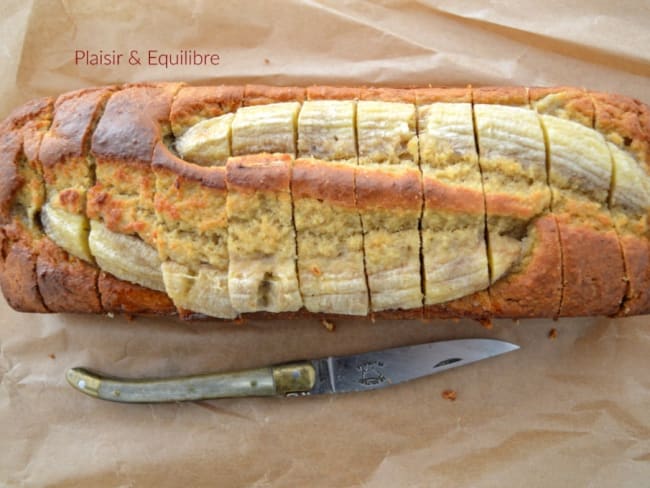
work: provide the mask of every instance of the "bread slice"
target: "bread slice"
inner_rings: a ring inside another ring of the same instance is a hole
[[[361,89],[360,98],[356,106],[356,127],[359,165],[355,177],[357,208],[361,217],[364,236],[365,269],[370,295],[371,312],[407,310],[416,316],[421,314],[423,299],[420,266],[420,256],[421,242],[419,228],[422,209],[422,186],[420,173],[415,96],[412,90],[388,89]]]
[[[292,206],[290,188],[292,158],[288,155],[277,155],[262,154],[253,156],[230,158],[226,166],[228,233],[228,254],[229,258],[228,281],[231,304],[238,313],[248,313],[262,311],[277,313],[298,311],[303,304],[299,289],[296,267],[296,243],[295,232],[292,222]]]
[[[154,209],[155,175],[151,167],[153,151],[157,143],[166,139],[171,135],[170,110],[172,99],[181,87],[181,84],[135,84],[126,86],[111,96],[93,134],[91,145],[91,154],[96,161],[95,184],[88,192],[86,212],[91,224],[89,239],[92,254],[94,247],[103,253],[102,270],[116,278],[137,284],[148,283],[155,279],[154,289],[142,288],[140,295],[152,294],[150,298],[143,298],[143,302],[162,303],[167,307],[171,302],[165,293],[156,249],[155,234],[156,218]],[[117,304],[109,297],[125,295],[118,290],[119,282],[106,280],[103,287],[101,277],[98,285],[105,311],[112,311]],[[138,253],[130,253],[129,248],[137,249]],[[141,279],[134,279],[134,274],[141,275]],[[140,310],[136,304],[129,309]],[[102,289],[106,291],[106,302]]]
[[[345,163],[324,162],[313,159],[298,159],[293,163],[291,189],[297,244],[297,266],[301,293],[306,311],[318,313],[366,316],[369,312],[368,293],[364,271],[363,237],[360,218],[355,203],[355,168]]]
[[[550,212],[551,193],[547,181],[545,140],[536,114],[528,108],[527,93],[524,88],[480,88],[473,90],[473,107],[480,166],[486,203],[488,247],[490,269],[492,314],[498,317],[556,317],[559,311],[561,296],[561,253],[556,223]]]
[[[418,112],[419,157],[423,181],[424,206],[421,224],[425,315],[429,317],[443,316],[448,317],[458,316],[487,317],[491,312],[491,306],[487,290],[489,285],[488,265],[485,238],[485,210],[481,176],[475,144],[472,116],[471,93],[469,89],[432,89],[415,90]],[[456,251],[461,248],[465,251],[461,254]]]
[[[595,109],[594,127],[605,136],[612,160],[613,168],[613,183],[610,194],[609,203],[623,254],[628,283],[619,315],[633,315],[650,312],[650,230],[648,226],[648,214],[650,207],[650,142],[647,127],[642,127],[643,114],[647,107],[637,101],[623,96],[600,93],[590,93]]]
[[[422,205],[422,195],[420,175],[417,168],[394,171],[387,169],[358,167],[356,173],[356,191],[357,207],[362,219],[364,238],[363,242],[365,259],[365,267],[370,295],[371,311],[376,312],[391,310],[407,310],[419,315],[422,308],[422,297],[420,267],[420,243],[419,222]]]
[[[159,259],[162,263],[161,269],[166,291],[176,306],[188,312],[197,313],[219,318],[234,318],[237,314],[231,305],[228,286],[228,223],[226,211],[226,171],[224,167],[204,168],[187,163],[175,157],[164,144],[159,143],[154,150],[153,167],[156,174],[156,187],[155,206],[157,219],[156,238]]]
[[[625,273],[618,238],[607,203],[612,172],[611,158],[603,136],[592,129],[593,105],[588,95],[581,90],[560,87],[553,89],[531,89],[529,93],[531,106],[539,113],[548,148],[549,180],[552,190],[552,210],[557,222],[562,250],[563,290],[559,316],[582,316],[588,310],[595,310],[600,315],[612,315],[618,311],[625,290]]]
[[[94,162],[89,155],[90,140],[94,129],[103,111],[105,103],[114,91],[113,87],[82,90],[63,95],[57,99],[54,108],[54,117],[51,127],[44,136],[40,150],[40,157],[43,167],[46,195],[46,203],[43,209],[42,220],[47,234],[57,245],[79,259],[92,263],[93,259],[88,248],[88,240],[89,226],[85,211],[87,190],[94,184]]]
[[[0,234],[1,252],[0,286],[9,304],[17,310],[36,312],[49,312],[38,287],[37,266],[39,251],[44,235],[36,217],[41,209],[44,201],[44,190],[42,169],[38,154],[43,135],[51,124],[54,99],[44,98],[30,102],[11,113],[0,125],[0,189],[0,222],[3,226]]]
[[[292,176],[292,194],[296,229],[300,286],[306,310],[328,314],[367,315],[370,310],[364,259],[363,232],[355,194],[355,168],[357,164],[356,109],[360,88],[316,86],[306,89],[307,99],[302,106],[297,125],[299,159],[295,161]]]
[[[115,87],[105,87],[80,90],[62,95],[55,101],[52,125],[44,135],[39,152],[39,157],[43,168],[46,202],[40,215],[43,228],[49,239],[43,240],[37,263],[38,284],[44,302],[50,310],[59,312],[70,311],[98,312],[102,310],[97,284],[99,270],[95,264],[88,245],[89,224],[86,215],[86,193],[94,181],[94,161],[89,154],[90,141],[94,129],[103,111],[106,102],[114,91]]]

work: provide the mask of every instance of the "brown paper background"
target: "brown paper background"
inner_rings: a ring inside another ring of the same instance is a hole
[[[471,322],[389,322],[337,321],[333,334],[315,321],[248,323],[238,326],[210,323],[188,324],[176,320],[62,315],[43,316],[15,313],[0,298],[0,484],[11,486],[381,486],[630,486],[645,486],[650,478],[650,318],[504,321],[488,331]],[[589,1],[580,9],[559,1],[462,2],[230,2],[186,1],[164,6],[159,2],[10,1],[0,5],[0,117],[27,99],[92,85],[141,80],[181,80],[198,83],[227,82],[373,84],[469,84],[577,85],[631,95],[650,103],[650,9],[645,2]],[[521,344],[519,352],[406,384],[366,394],[290,399],[238,399],[149,406],[112,404],[82,396],[66,385],[64,369],[81,364],[125,376],[156,376],[246,368],[293,359],[317,357],[458,337],[495,337]],[[75,67],[74,49],[172,50],[190,48],[220,53],[219,67]],[[440,397],[448,387],[459,392],[455,403]],[[558,328],[557,340],[546,337],[552,326]]]

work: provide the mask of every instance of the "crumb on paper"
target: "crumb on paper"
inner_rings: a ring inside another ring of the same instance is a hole
[[[548,338],[552,340],[556,339],[558,335],[558,332],[556,328],[552,328],[548,333]]]
[[[56,355],[54,353],[50,353],[49,355],[48,353],[48,357],[53,360],[56,359]]]
[[[489,330],[493,329],[493,323],[491,318],[480,318],[482,319],[478,319],[478,321],[482,327]]]
[[[329,320],[323,319],[321,322],[321,323],[329,332],[333,332],[335,329],[335,324]]]
[[[322,272],[318,266],[313,266],[311,269],[312,274],[313,274],[316,276],[321,276],[322,274]]]
[[[445,399],[451,401],[455,401],[457,398],[457,394],[455,390],[447,389],[442,392],[441,396]]]
[[[115,316],[113,312],[110,312],[106,313],[106,315],[107,317],[112,319],[116,317]]]
[[[264,58],[264,63],[268,65],[269,63],[270,65],[270,60],[268,58]]]
[[[243,317],[239,316],[233,320],[233,323],[236,325],[242,325],[245,323],[245,319]]]

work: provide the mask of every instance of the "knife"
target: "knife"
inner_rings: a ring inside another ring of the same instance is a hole
[[[72,368],[66,371],[66,379],[75,389],[94,397],[106,400],[129,403],[153,403],[255,396],[300,396],[322,394],[343,393],[373,390],[419,378],[519,349],[517,345],[495,339],[459,339],[395,348],[361,354],[287,363],[266,367],[235,372],[206,374],[162,379],[128,379],[112,377],[83,368]]]

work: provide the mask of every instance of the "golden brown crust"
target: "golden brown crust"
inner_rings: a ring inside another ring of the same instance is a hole
[[[483,192],[472,189],[455,186],[450,186],[439,180],[430,178],[425,175],[423,179],[425,202],[425,206],[429,209],[478,215],[484,215],[485,211]]]
[[[623,251],[625,266],[630,284],[618,315],[628,316],[650,313],[650,255],[647,238],[642,237],[629,234],[619,236],[620,245]]]
[[[269,191],[274,192],[287,192],[290,186],[291,170],[291,164],[292,158],[286,154],[258,154],[250,156],[230,157],[226,166],[226,177],[228,190],[232,189],[243,192]]]
[[[357,206],[360,211],[371,209],[408,210],[420,211],[422,205],[422,191],[419,172],[417,169],[397,171],[363,167],[356,167],[356,190]]]
[[[246,85],[244,92],[244,106],[261,105],[283,102],[304,102],[306,94],[306,89],[302,87],[283,87],[263,85]]]
[[[649,166],[650,164],[650,107],[644,103],[638,102],[639,116],[639,122],[641,130],[641,134],[640,136],[645,148],[645,160]]]
[[[609,315],[617,313],[625,293],[625,271],[623,267],[617,235],[613,229],[608,232],[599,231],[585,226],[577,225],[558,219],[563,256],[564,276],[562,306],[560,312],[560,316]]]
[[[30,165],[42,176],[42,172],[41,163],[39,157],[39,153],[41,142],[45,133],[50,126],[53,116],[53,110],[54,98],[49,98],[49,103],[44,106],[42,111],[36,114],[33,119],[26,120],[24,125],[21,130],[23,134],[23,152]]]
[[[355,209],[355,189],[354,184],[355,168],[349,165],[328,163],[324,165],[320,160],[306,159],[297,159],[293,164],[291,186],[293,200],[304,198],[320,199],[332,204],[351,209]]]
[[[371,320],[379,319],[382,320],[413,320],[417,319],[421,320],[425,318],[424,311],[425,310],[421,307],[418,308],[405,310],[398,309],[394,309],[381,311],[371,311],[370,316]]]
[[[419,88],[412,90],[415,95],[415,101],[417,105],[422,105],[439,102],[452,103],[472,103],[472,92],[471,87],[463,88],[457,88],[453,87],[443,88]]]
[[[234,112],[241,106],[244,96],[244,86],[229,86],[224,85],[218,86],[184,87],[180,89],[173,101],[170,114],[173,133],[179,137],[186,129],[202,120],[207,119]]]
[[[555,87],[531,87],[528,92],[530,105],[533,105],[550,96],[554,98],[553,108],[564,110],[569,114],[571,119],[591,128],[594,120],[594,110],[593,103],[590,96],[582,89],[572,87],[559,86]],[[556,115],[552,110],[547,110],[543,112],[552,115]]]
[[[36,264],[36,271],[38,288],[44,303],[49,311],[56,312],[99,313],[103,311],[100,301],[97,286],[98,269],[91,265],[69,255],[55,244],[48,238],[43,237]]]
[[[150,164],[154,146],[162,137],[161,124],[169,125],[169,114],[173,96],[180,87],[177,83],[159,86],[133,86],[117,92],[111,97],[99,122],[93,134],[91,150],[99,165],[103,161],[122,161],[130,163]]]
[[[22,144],[20,132],[13,130],[8,132],[0,133],[0,224],[6,224],[10,222],[11,209],[13,197],[24,182],[18,175],[17,167],[21,153]]]
[[[488,209],[488,216],[498,216],[511,217],[523,220],[529,220],[535,217],[538,213],[539,205],[531,204],[531,202],[538,202],[543,201],[547,198],[547,193],[543,191],[535,192],[532,191],[528,194],[526,199],[507,193],[487,193],[485,196],[486,207]]]
[[[54,117],[48,133],[44,137],[40,147],[39,156],[47,175],[48,169],[70,157],[81,157],[87,154],[94,123],[103,107],[105,102],[114,90],[113,86],[105,88],[93,88],[80,90],[62,95],[57,99],[54,108]]]
[[[640,103],[633,99],[620,95],[595,92],[589,93],[593,99],[596,113],[595,128],[613,142],[622,148],[627,150],[634,154],[642,165],[646,173],[650,173],[650,160],[646,159],[648,152],[647,146],[650,136],[644,132],[641,126],[639,116],[641,112]]]
[[[0,132],[6,132],[22,128],[26,123],[34,119],[44,112],[47,111],[53,102],[51,97],[38,98],[40,99],[31,100],[19,107],[13,110],[0,124]]]
[[[176,314],[176,309],[171,300],[165,293],[149,289],[135,284],[120,280],[109,274],[102,271],[99,274],[97,285],[104,311],[129,314],[154,315],[172,315]]]
[[[373,87],[369,88],[361,89],[360,96],[361,100],[379,101],[390,102],[415,103],[415,94],[414,90],[394,88],[376,88]]]
[[[492,285],[489,292],[493,308],[493,317],[543,317],[556,318],[560,307],[562,287],[562,273],[558,231],[555,219],[552,215],[546,215],[537,219],[534,224],[535,233],[534,237],[535,241],[531,256],[524,270],[518,273],[509,274]]]
[[[30,201],[31,211],[38,211],[43,202],[44,190],[42,183],[42,170],[38,155],[40,144],[44,133],[48,128],[52,118],[53,98],[42,98],[28,103],[13,112],[5,121],[0,124],[0,175],[3,180],[0,184],[0,223],[8,223],[14,198],[23,190]],[[21,167],[34,177],[26,179],[19,176]]]
[[[16,226],[12,226],[11,230],[13,235],[9,235],[7,228],[0,230],[0,255],[1,259],[0,272],[0,286],[7,302],[16,311],[44,313],[48,312],[38,289],[36,270],[37,252],[37,245],[29,234]]]
[[[479,87],[472,89],[473,104],[487,104],[517,106],[528,106],[528,97],[526,87]]]
[[[225,167],[205,167],[189,163],[175,156],[163,143],[159,142],[155,147],[152,162],[154,170],[168,170],[183,178],[200,182],[204,186],[212,188],[226,190],[225,173]]]
[[[88,191],[87,214],[90,219],[102,219],[111,231],[129,234],[137,233],[150,246],[155,246],[153,197],[155,192],[155,176],[150,166],[156,144],[161,141],[165,132],[169,130],[169,116],[173,97],[182,85],[178,84],[136,84],[116,92],[109,100],[92,138],[91,151],[96,159],[96,184]]]
[[[306,95],[308,100],[358,100],[360,97],[362,88],[356,87],[345,87],[323,86],[312,86],[307,88]]]
[[[493,315],[489,293],[486,291],[480,291],[467,296],[444,303],[432,305],[428,305],[424,307],[424,319],[443,319],[458,318],[487,319]]]

